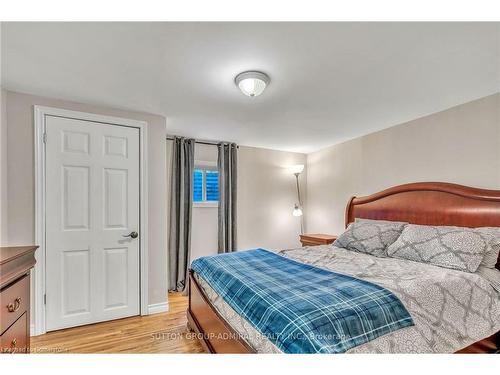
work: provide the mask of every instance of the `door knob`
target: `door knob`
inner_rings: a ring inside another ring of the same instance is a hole
[[[133,231],[127,235],[122,235],[122,237],[132,237],[130,238],[134,239],[138,237],[138,233],[135,231]]]

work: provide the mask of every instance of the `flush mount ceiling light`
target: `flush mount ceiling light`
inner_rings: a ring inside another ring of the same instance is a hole
[[[235,78],[235,83],[245,95],[252,97],[256,97],[263,93],[266,87],[270,82],[269,76],[264,73],[256,71],[249,71],[238,74]]]

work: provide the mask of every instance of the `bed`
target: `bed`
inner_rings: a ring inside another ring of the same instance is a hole
[[[415,321],[415,327],[404,328],[354,348],[348,352],[386,353],[419,352],[493,353],[499,350],[499,298],[479,275],[451,270],[443,271],[440,267],[388,258],[378,258],[328,246],[319,247],[282,250],[281,255],[301,262],[364,279],[391,289],[407,306]],[[357,218],[408,222],[414,224],[471,227],[500,227],[500,191],[485,190],[453,184],[435,183],[415,183],[397,186],[366,197],[354,197],[349,200],[345,214],[346,227]],[[226,304],[205,280],[190,270],[188,325],[197,335],[206,351],[212,353],[277,353],[281,351],[269,341],[257,335],[254,328]],[[453,289],[470,292],[469,307],[461,302],[450,308],[449,301],[455,299],[453,292],[446,295],[446,303],[437,300],[443,294],[439,291],[431,292],[438,278],[440,283],[449,283]],[[495,267],[500,269],[500,256]],[[437,309],[432,306],[444,306]]]

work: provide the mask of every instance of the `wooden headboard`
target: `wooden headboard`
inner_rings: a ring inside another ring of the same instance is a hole
[[[346,226],[357,218],[363,218],[381,220],[402,221],[415,224],[432,225],[446,225],[468,227],[500,227],[500,190],[488,190],[468,187],[460,185],[440,182],[422,182],[396,186],[365,197],[352,197],[347,204],[345,219]],[[500,270],[500,255],[496,267]]]

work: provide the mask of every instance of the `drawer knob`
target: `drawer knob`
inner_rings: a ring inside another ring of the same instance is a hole
[[[11,348],[15,348],[17,344],[17,340],[15,337],[11,342]]]
[[[18,310],[19,310],[21,303],[22,300],[21,297],[17,297],[14,302],[15,303],[9,303],[7,306],[8,311],[11,312],[15,312]]]

